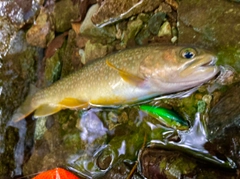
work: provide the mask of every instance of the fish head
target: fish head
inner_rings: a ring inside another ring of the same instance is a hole
[[[141,63],[140,70],[143,76],[149,80],[151,84],[160,87],[166,91],[170,92],[174,92],[186,89],[197,86],[209,80],[218,74],[220,68],[216,64],[217,58],[214,54],[208,51],[201,49],[189,47],[165,47],[158,50],[158,49],[153,50],[152,54],[144,59]]]

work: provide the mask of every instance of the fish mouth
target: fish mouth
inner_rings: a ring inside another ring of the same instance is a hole
[[[215,57],[209,57],[211,58],[207,58],[206,61],[200,61],[199,65],[200,67],[204,67],[215,66],[216,64],[217,58]]]
[[[197,67],[208,67],[215,66],[217,61],[217,57],[210,55],[207,57],[203,58],[195,59],[195,61],[190,64],[190,66]]]
[[[208,56],[201,57],[193,59],[191,62],[188,62],[185,67],[180,73],[180,77],[179,81],[188,83],[199,81],[199,82],[202,81],[208,80],[219,74],[219,68],[216,64],[217,59],[216,57],[212,55],[208,55]]]
[[[198,63],[198,68],[203,69],[201,70],[205,70],[205,72],[209,71],[207,72],[211,75],[209,76],[215,77],[219,75],[220,74],[220,70],[218,66],[216,65],[217,59],[218,58],[214,56],[210,56],[210,57],[203,60],[200,60]]]
[[[193,61],[187,63],[183,71],[181,71],[185,74],[189,73],[189,74],[196,71],[200,70],[204,70],[204,69],[216,67],[216,65],[217,57],[210,55],[206,56],[208,57],[200,57],[193,59]]]

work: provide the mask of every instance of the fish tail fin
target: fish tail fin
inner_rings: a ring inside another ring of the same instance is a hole
[[[12,117],[12,121],[15,122],[17,122],[23,119],[34,111],[37,107],[38,106],[33,106],[32,101],[32,99],[34,95],[38,90],[34,85],[30,85],[30,91],[28,95],[25,100],[20,107],[16,110],[15,111]]]

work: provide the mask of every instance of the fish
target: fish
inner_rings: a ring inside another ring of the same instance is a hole
[[[185,130],[189,129],[189,123],[185,120],[182,117],[172,110],[170,110],[166,108],[154,106],[144,104],[139,106],[140,110],[141,110],[147,113],[151,116],[159,120],[160,122],[169,127],[180,130]]]
[[[108,107],[132,104],[166,94],[170,94],[192,88],[202,84],[208,81],[214,77],[219,73],[219,68],[216,64],[217,58],[213,53],[206,50],[197,48],[180,46],[170,46],[150,45],[123,50],[104,57],[86,65],[77,71],[45,88],[41,90],[37,90],[33,88],[21,106],[13,113],[12,120],[16,122],[24,118],[34,112],[34,117],[36,118],[48,116],[58,112],[63,109],[81,110],[88,109],[92,107]]]
[[[64,169],[60,168],[55,168],[50,170],[49,170],[41,173],[34,177],[33,179],[81,179],[70,172]]]

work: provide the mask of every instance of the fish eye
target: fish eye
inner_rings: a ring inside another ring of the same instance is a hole
[[[191,59],[195,57],[197,53],[195,49],[191,48],[185,48],[181,50],[180,54],[183,58],[187,59]]]

